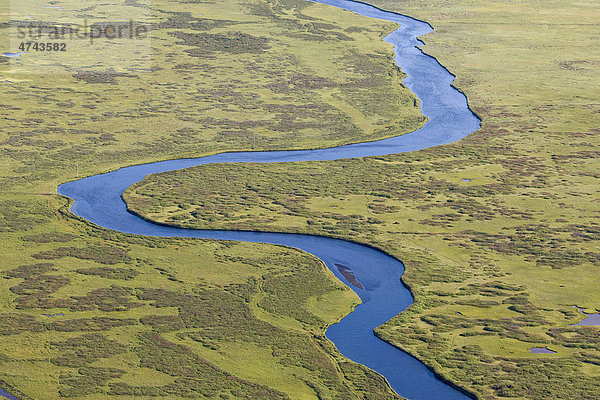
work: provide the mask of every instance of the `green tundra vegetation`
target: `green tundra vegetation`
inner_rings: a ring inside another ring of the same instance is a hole
[[[379,375],[343,358],[324,336],[324,328],[348,313],[359,300],[312,256],[277,246],[207,241],[142,238],[114,233],[90,225],[68,213],[68,200],[56,194],[56,185],[80,176],[92,175],[136,163],[234,150],[325,147],[401,134],[423,125],[416,97],[402,86],[403,73],[394,65],[392,46],[379,40],[395,26],[302,0],[193,2],[153,0],[146,20],[136,22],[152,24],[152,54],[147,70],[93,68],[99,57],[77,41],[67,43],[78,51],[40,56],[32,52],[17,58],[0,57],[0,184],[0,246],[2,253],[0,264],[0,385],[23,398],[52,399],[61,397],[78,399],[209,398],[379,399],[398,398]],[[81,23],[83,18],[119,21],[144,1],[58,1],[53,1],[44,28]],[[6,38],[11,27],[5,17],[20,22],[29,14],[10,14],[13,10],[1,5],[0,37]],[[54,60],[66,68],[60,72],[37,60]]]
[[[124,165],[235,150],[318,148],[395,136],[419,128],[425,120],[416,106],[419,100],[401,83],[404,75],[394,63],[392,46],[379,39],[394,28],[394,24],[366,18],[328,6],[314,4],[304,0],[245,1],[237,0],[192,2],[186,1],[156,0],[140,23],[150,27],[151,52],[136,70],[101,69],[98,53],[85,51],[85,40],[65,39],[67,51],[35,56],[35,51],[14,59],[0,56],[1,115],[4,122],[0,138],[4,156],[15,161],[21,169],[19,183],[11,177],[10,183],[22,185],[44,172],[46,181],[65,180],[65,170],[74,171],[78,161],[80,174],[87,175]],[[56,25],[82,24],[83,17],[97,14],[102,21],[119,21],[137,7],[135,2],[94,0],[83,5],[74,0],[52,2],[65,10],[49,9],[46,19],[56,18]],[[57,63],[67,64],[62,71],[42,63],[49,57],[55,57]],[[0,36],[9,37],[10,24],[0,24]],[[24,23],[26,15],[11,16],[17,26]]]
[[[83,222],[76,223],[67,211],[67,201],[53,196],[40,196],[26,202],[15,198],[3,202],[2,244],[4,251],[1,285],[3,308],[0,313],[0,375],[4,381],[25,394],[21,398],[48,399],[60,398],[89,399],[119,398],[304,399],[398,399],[379,375],[342,357],[324,335],[325,328],[347,314],[358,301],[356,295],[334,277],[318,259],[299,251],[280,246],[244,243],[139,237],[107,231]]]
[[[414,153],[327,162],[211,165],[152,176],[131,188],[124,196],[131,210],[149,219],[184,227],[299,232],[344,238],[376,246],[403,261],[407,267],[403,278],[415,295],[415,304],[376,330],[378,336],[417,356],[441,375],[485,399],[592,399],[600,393],[600,326],[571,326],[585,318],[573,306],[581,306],[588,312],[600,311],[600,298],[597,291],[600,266],[599,140],[600,108],[595,90],[600,84],[600,47],[597,28],[600,2],[522,1],[447,0],[417,1],[372,0],[373,4],[431,22],[436,31],[424,37],[426,50],[457,75],[456,86],[468,96],[471,107],[484,120],[481,130],[458,142]],[[556,354],[532,354],[528,348],[548,346]]]

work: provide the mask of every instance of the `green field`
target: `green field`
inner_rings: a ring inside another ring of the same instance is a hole
[[[417,356],[443,376],[477,394],[480,398],[591,399],[600,391],[600,345],[597,327],[569,327],[584,318],[573,306],[577,305],[593,312],[600,309],[600,298],[597,292],[600,261],[599,234],[598,143],[600,108],[594,89],[600,84],[600,43],[597,39],[598,2],[585,1],[574,4],[555,1],[540,3],[510,1],[420,1],[373,1],[376,5],[429,21],[436,30],[423,38],[428,51],[458,76],[454,84],[468,96],[471,107],[484,120],[480,131],[456,143],[410,154],[328,162],[204,166],[150,177],[125,194],[130,208],[146,217],[185,227],[302,232],[340,237],[374,245],[406,263],[405,281],[415,293],[416,304],[378,329],[376,334]],[[557,354],[531,354],[529,348],[549,346]]]
[[[406,133],[421,126],[424,121],[417,108],[418,101],[402,84],[403,75],[394,64],[392,46],[379,40],[395,26],[304,1],[224,1],[216,2],[154,1],[143,23],[152,24],[152,52],[144,55],[149,63],[139,70],[104,68],[102,58],[79,42],[69,43],[75,52],[35,57],[33,53],[12,59],[0,56],[0,184],[0,247],[3,251],[0,266],[0,380],[34,399],[174,398],[397,399],[380,376],[343,358],[323,335],[324,329],[348,313],[359,300],[313,257],[277,246],[184,240],[149,239],[123,235],[91,226],[69,214],[67,199],[55,194],[57,184],[133,164],[234,150],[326,147]],[[81,24],[82,15],[95,15],[103,21],[116,21],[135,13],[141,2],[101,1],[53,1],[54,9],[45,10],[50,25]],[[11,27],[6,21],[23,21],[27,14],[11,14],[11,9],[1,5],[0,36],[5,40]],[[41,12],[34,2],[19,2],[28,13]],[[114,43],[116,57],[127,57],[119,43]]]
[[[2,299],[3,309],[0,315],[0,374],[3,380],[34,399],[156,398],[331,399],[396,398],[381,378],[368,370],[343,358],[325,337],[324,328],[349,313],[358,300],[354,293],[336,280],[320,261],[299,251],[279,246],[184,239],[154,239],[114,233],[72,220],[65,212],[66,201],[52,197],[43,197],[29,203],[12,200],[22,213],[28,211],[28,220],[20,219],[21,225],[3,226],[3,245],[9,255],[3,259]],[[39,209],[61,209],[60,213],[39,213]]]
[[[239,150],[269,150],[319,148],[398,135],[419,128],[424,121],[417,108],[415,96],[402,85],[403,74],[394,63],[392,46],[380,40],[395,25],[365,18],[327,6],[312,4],[304,0],[280,0],[270,2],[233,0],[197,3],[156,0],[142,22],[151,27],[151,45],[141,67],[134,71],[97,67],[99,55],[82,47],[81,40],[66,41],[73,49],[57,55],[28,54],[12,59],[0,56],[1,117],[4,123],[0,138],[5,157],[20,168],[21,181],[13,179],[6,183],[22,186],[32,179],[52,182],[46,191],[52,191],[55,183],[74,177],[77,162],[80,175],[90,175],[129,164]],[[123,5],[121,1],[95,1],[77,6],[78,1],[54,1],[66,10],[56,24],[81,23],[80,15],[99,13],[99,20],[116,20],[136,9],[135,4]],[[57,58],[55,62],[72,64],[59,71],[46,65],[50,56]],[[9,26],[0,24],[0,37],[8,37]],[[17,21],[24,19],[24,15],[10,16]]]

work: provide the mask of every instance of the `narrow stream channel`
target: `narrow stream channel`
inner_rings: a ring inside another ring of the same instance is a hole
[[[409,291],[403,286],[400,279],[404,269],[401,262],[375,249],[347,241],[317,236],[275,233],[183,229],[153,224],[129,213],[120,195],[128,188],[149,174],[171,171],[206,164],[256,162],[262,163],[300,161],[331,160],[409,152],[456,141],[479,129],[480,120],[469,110],[465,96],[451,86],[454,77],[434,59],[415,47],[423,44],[416,38],[433,30],[428,24],[405,16],[381,10],[367,4],[344,0],[318,0],[314,2],[335,6],[367,17],[396,22],[401,26],[384,39],[395,46],[396,62],[407,75],[403,83],[421,99],[421,112],[429,118],[426,125],[417,131],[393,138],[326,149],[292,151],[224,153],[200,158],[172,160],[123,168],[116,171],[63,184],[58,187],[58,193],[74,199],[71,212],[101,227],[126,233],[162,237],[186,237],[267,243],[285,245],[303,250],[320,258],[337,277],[359,295],[362,302],[353,312],[327,330],[327,336],[344,356],[383,375],[398,394],[412,400],[438,400],[468,399],[466,395],[440,380],[418,360],[374,336],[373,329],[382,324],[408,307],[413,301]]]

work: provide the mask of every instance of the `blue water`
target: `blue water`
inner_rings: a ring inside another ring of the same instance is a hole
[[[169,171],[207,164],[234,162],[276,162],[328,160],[410,152],[459,140],[478,129],[481,121],[468,109],[466,97],[450,86],[454,77],[433,58],[425,54],[415,46],[423,45],[417,37],[433,30],[428,24],[402,15],[383,11],[365,4],[344,0],[323,0],[318,2],[349,10],[368,17],[397,22],[401,27],[384,39],[395,46],[396,62],[407,75],[403,83],[421,99],[421,112],[430,119],[421,129],[395,138],[318,150],[262,152],[240,152],[219,154],[200,158],[172,160],[123,168],[115,171],[60,185],[57,192],[73,199],[72,212],[102,227],[126,233],[163,237],[189,237],[279,244],[301,249],[320,258],[334,274],[360,296],[362,303],[350,314],[327,330],[327,336],[343,355],[382,374],[397,393],[412,400],[440,400],[467,399],[467,396],[439,380],[419,361],[374,336],[373,329],[407,308],[414,301],[400,280],[404,269],[401,262],[377,250],[351,242],[309,235],[184,229],[156,225],[128,213],[120,195],[123,191],[149,174]],[[348,266],[365,289],[352,285],[337,271],[336,263]]]
[[[21,56],[23,54],[25,54],[25,52],[11,53],[4,52],[6,53],[2,53],[2,56],[13,58],[15,58]]]
[[[18,398],[5,390],[0,388],[0,397],[2,397],[11,400],[19,400]]]

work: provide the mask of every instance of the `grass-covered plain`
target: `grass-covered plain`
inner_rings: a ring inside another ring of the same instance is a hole
[[[471,107],[483,118],[482,130],[456,143],[409,154],[352,160],[287,164],[208,166],[154,176],[133,187],[125,196],[131,209],[149,218],[187,227],[303,232],[341,237],[378,246],[407,264],[404,279],[416,295],[416,304],[378,329],[376,334],[416,355],[442,375],[485,398],[592,399],[600,392],[600,344],[598,327],[569,327],[584,318],[573,306],[600,311],[597,288],[600,263],[599,235],[598,143],[600,108],[594,89],[599,86],[600,54],[596,23],[600,10],[597,2],[452,1],[379,1],[371,3],[429,21],[436,30],[423,38],[429,52],[457,75],[456,85],[467,94]],[[555,350],[557,354],[532,354],[527,349],[542,346]]]
[[[75,223],[66,210],[67,201],[50,196],[39,196],[26,202],[15,197],[2,205],[4,219],[2,242],[4,252],[1,277],[2,309],[0,316],[0,377],[25,394],[22,398],[53,399],[61,397],[79,399],[132,398],[299,399],[397,399],[382,378],[363,367],[344,359],[324,336],[324,328],[348,313],[358,300],[354,293],[337,281],[319,260],[302,252],[279,246],[229,242],[146,238],[109,232],[84,223]],[[13,210],[18,210],[21,218],[11,218]]]
[[[62,72],[50,69],[32,53],[13,59],[0,56],[0,233],[0,307],[0,379],[34,399],[177,398],[261,398],[328,399],[397,398],[381,377],[341,357],[323,335],[324,328],[349,312],[358,299],[314,258],[277,246],[139,238],[96,229],[68,213],[66,200],[55,194],[58,183],[136,163],[234,150],[324,147],[400,134],[422,125],[415,97],[401,84],[403,76],[394,64],[391,46],[379,40],[395,26],[301,0],[249,1],[226,0],[217,2],[153,1],[145,23],[152,23],[152,52],[147,70],[102,69],[95,65],[99,57],[82,46],[77,52],[51,55],[62,63]],[[113,22],[132,14],[144,1],[52,1],[50,25],[80,23],[86,15]],[[0,37],[7,38],[7,17],[22,22],[25,17],[1,5]]]
[[[11,159],[20,167],[21,182],[12,177],[9,183],[18,184],[39,178],[42,170],[46,180],[65,179],[65,171],[73,172],[78,161],[80,175],[90,175],[99,170],[111,170],[124,164],[201,155],[230,150],[319,148],[398,135],[418,128],[423,122],[415,96],[402,85],[403,74],[394,63],[392,46],[379,39],[394,29],[394,24],[368,19],[331,7],[300,0],[199,2],[155,0],[140,23],[150,28],[151,45],[140,68],[133,70],[101,69],[97,52],[86,51],[80,40],[65,40],[69,46],[83,47],[50,55],[31,52],[16,58],[0,57],[1,116],[3,123],[0,139],[4,157]],[[83,23],[83,17],[96,15],[99,21],[118,21],[136,9],[136,2],[109,1],[78,2],[54,1],[54,7],[63,7],[64,11],[50,10],[44,22],[77,27]],[[65,67],[59,71],[39,64],[51,56]],[[28,17],[24,15],[10,15],[14,24],[24,24]],[[8,37],[11,24],[0,24],[0,36]],[[107,53],[118,53],[120,49],[116,44]]]

